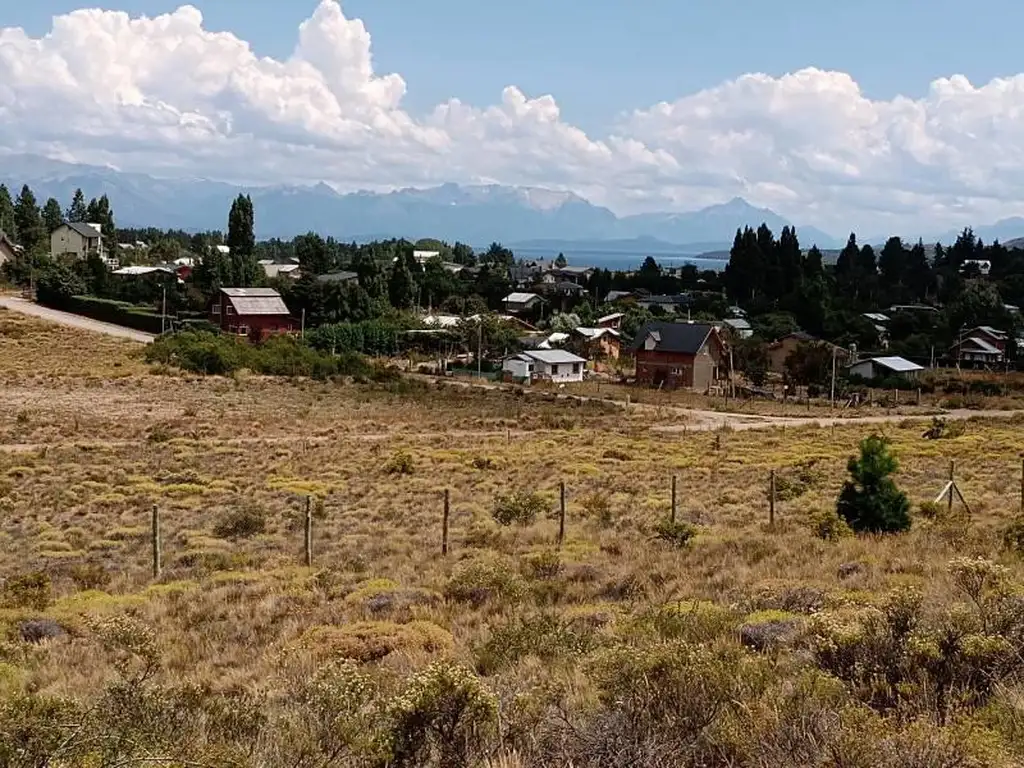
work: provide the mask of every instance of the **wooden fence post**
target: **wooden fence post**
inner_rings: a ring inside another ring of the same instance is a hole
[[[949,475],[950,488],[948,498],[948,505],[947,510],[950,515],[952,512],[954,497],[953,483],[955,482],[954,478],[955,474],[955,461],[951,460],[950,462]]]
[[[162,570],[162,552],[159,509],[157,505],[153,505],[152,510],[152,568],[154,578],[160,578]]]
[[[306,567],[312,567],[313,561],[313,525],[312,502],[311,496],[306,495],[305,514],[304,545],[305,563]]]
[[[774,527],[775,511],[776,489],[776,472],[773,468],[770,473],[769,504],[769,525]]]
[[[1021,467],[1021,483],[1020,492],[1021,496],[1020,503],[1020,510],[1022,515],[1024,515],[1024,458],[1022,458]]]
[[[564,542],[565,530],[566,504],[566,500],[565,481],[560,481],[560,507],[559,522],[558,543],[558,547],[561,548]]]
[[[449,526],[450,504],[450,490],[446,488],[444,492],[442,528],[442,541],[441,548],[442,556],[447,556],[449,549]]]
[[[671,522],[675,523],[677,516],[677,475],[672,475],[671,492]]]

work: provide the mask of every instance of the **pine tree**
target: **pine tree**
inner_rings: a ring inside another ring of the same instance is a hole
[[[0,232],[4,233],[13,240],[17,241],[18,237],[15,214],[14,204],[9,190],[6,185],[0,184]]]
[[[83,192],[80,188],[75,191],[71,204],[67,210],[66,215],[66,221],[73,223],[84,223],[87,219],[87,208]]]
[[[239,195],[233,202],[229,214],[228,223],[227,244],[230,250],[231,273],[234,287],[249,287],[257,280],[258,266],[255,260],[254,212],[251,198],[247,195]]]
[[[28,253],[35,251],[43,243],[44,237],[43,225],[40,210],[34,194],[26,183],[22,189],[14,206],[14,216],[18,240]]]
[[[59,203],[56,199],[51,197],[47,201],[42,211],[42,219],[46,233],[50,234],[64,223],[64,213]]]
[[[904,247],[902,240],[898,237],[890,237],[879,254],[878,264],[882,287],[887,290],[895,290],[904,284],[909,255]]]
[[[891,477],[898,469],[898,461],[889,449],[889,440],[874,434],[860,443],[860,458],[852,457],[847,466],[852,479],[845,483],[837,502],[837,512],[856,532],[886,533],[905,531],[911,527],[910,506],[907,496],[899,490]]]
[[[393,266],[388,287],[388,293],[391,305],[396,308],[405,309],[412,307],[416,292],[416,284],[405,260],[400,258]]]

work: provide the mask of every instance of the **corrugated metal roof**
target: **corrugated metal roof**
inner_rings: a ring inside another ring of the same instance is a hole
[[[169,274],[174,274],[173,270],[164,267],[148,266],[126,266],[113,271],[112,274],[118,275],[137,276],[159,272]]]
[[[522,352],[523,356],[542,362],[549,365],[559,364],[586,363],[585,359],[565,350],[539,350]]]
[[[512,292],[502,300],[507,303],[527,303],[534,299],[540,298],[537,294],[524,292]]]
[[[895,356],[883,357],[871,358],[871,361],[875,364],[896,372],[910,372],[924,370],[923,366],[918,365],[901,357]]]
[[[891,319],[889,317],[881,313],[864,313],[863,316],[871,320],[876,322],[883,323],[887,322]]]
[[[266,288],[222,288],[221,291],[227,296],[238,315],[290,315],[289,311],[277,290]]]
[[[1000,354],[1000,350],[996,347],[983,339],[976,337],[970,337],[964,341],[966,342],[972,342],[982,351],[991,354]]]
[[[631,346],[632,351],[637,351],[643,348],[648,336],[653,337],[656,343],[654,350],[658,352],[664,352],[688,354],[697,354],[714,330],[713,326],[703,323],[675,323],[663,321],[651,321],[639,330]]]

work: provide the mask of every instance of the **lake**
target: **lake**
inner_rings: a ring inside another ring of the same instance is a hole
[[[706,258],[680,253],[647,253],[564,249],[562,252],[571,266],[590,266],[604,269],[625,271],[639,268],[646,257],[650,255],[663,267],[677,267],[689,264],[695,266],[700,270],[722,271],[727,263],[727,259]],[[517,259],[528,260],[552,260],[558,255],[549,249],[518,248],[513,251]]]

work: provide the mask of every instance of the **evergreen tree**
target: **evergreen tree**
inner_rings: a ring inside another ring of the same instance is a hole
[[[931,267],[928,260],[924,243],[920,239],[910,251],[907,256],[905,270],[905,284],[914,301],[921,301],[927,299],[932,283]]]
[[[900,491],[890,476],[898,470],[898,463],[894,455],[890,452],[888,439],[873,434],[860,443],[860,458],[852,457],[847,466],[852,479],[845,483],[837,503],[837,512],[856,532],[885,533],[905,531],[911,527],[910,504],[905,494]]]
[[[18,241],[24,247],[26,252],[31,253],[41,246],[44,240],[43,224],[39,207],[34,194],[26,183],[22,189],[14,206],[15,227],[18,234]]]
[[[247,287],[253,285],[258,277],[259,269],[255,256],[254,213],[251,198],[247,195],[240,195],[233,201],[228,218],[227,245],[230,250],[229,254],[231,279],[234,287]]]
[[[902,240],[898,237],[890,237],[879,254],[878,264],[880,275],[880,282],[883,288],[889,291],[896,291],[903,286],[907,269],[909,255],[904,247]]]
[[[86,223],[100,224],[101,232],[104,238],[112,243],[116,238],[116,229],[113,214],[108,197],[105,194],[98,199],[93,198],[86,208]]]
[[[391,305],[396,308],[403,309],[408,309],[412,307],[415,300],[417,287],[412,274],[405,259],[400,258],[393,266],[388,287],[388,294]]]
[[[50,234],[64,223],[64,214],[58,201],[51,197],[47,201],[42,210],[42,219],[46,233]]]
[[[835,268],[836,281],[840,292],[855,299],[859,297],[859,288],[858,284],[860,276],[860,249],[857,244],[856,235],[851,232],[847,244],[839,254]]]
[[[6,185],[0,184],[0,232],[4,233],[14,241],[18,241],[18,234],[17,229],[14,204],[9,190]]]
[[[567,266],[568,262],[566,258],[562,252],[560,252],[554,261],[554,265],[558,268],[563,268]]]
[[[802,255],[798,237],[795,228],[784,227],[777,244],[778,263],[782,278],[782,285],[783,295],[787,296],[792,294],[798,289],[803,277],[802,270]]]
[[[803,262],[804,281],[812,281],[821,279],[824,275],[823,258],[822,253],[815,244],[809,250],[806,257]]]
[[[294,241],[294,250],[299,262],[301,272],[305,275],[322,275],[332,271],[334,265],[329,253],[326,241],[318,233],[310,232],[305,235],[297,236]]]
[[[83,192],[79,187],[75,192],[71,203],[66,213],[66,221],[74,223],[84,223],[87,219],[87,208]]]
[[[452,248],[452,259],[454,263],[470,266],[474,266],[477,260],[473,250],[470,246],[457,241]]]

